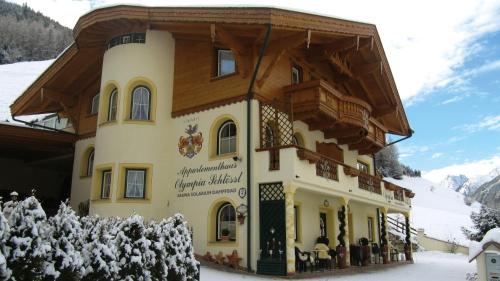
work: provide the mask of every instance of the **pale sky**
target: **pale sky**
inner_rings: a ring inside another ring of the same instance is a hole
[[[493,46],[500,44],[500,0],[449,0],[391,1],[387,0],[317,1],[273,1],[255,0],[251,1],[153,0],[136,1],[94,0],[8,0],[20,4],[25,2],[32,8],[58,21],[72,29],[79,17],[93,8],[121,3],[155,6],[211,6],[230,5],[273,6],[300,10],[376,24],[401,97],[413,128],[417,128],[415,136],[399,145],[402,161],[426,172],[436,182],[447,173],[486,173],[500,163],[500,97],[499,89],[500,59],[500,49]],[[478,80],[493,74],[495,78]],[[483,97],[482,103],[474,104],[479,98]],[[484,84],[492,87],[483,88]],[[467,110],[476,107],[475,111]]]

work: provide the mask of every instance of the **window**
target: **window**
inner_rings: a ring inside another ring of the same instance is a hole
[[[88,158],[87,163],[86,175],[88,176],[92,176],[93,171],[94,157],[94,149],[92,149],[92,150],[89,154]]]
[[[270,124],[266,124],[265,129],[265,138],[264,143],[265,147],[273,147],[275,143],[274,132],[274,131],[271,125]]]
[[[234,56],[231,50],[217,50],[217,76],[222,76],[234,73],[236,72],[236,65]]]
[[[133,120],[149,120],[150,104],[151,92],[147,87],[143,86],[138,86],[133,90],[131,102],[131,109],[130,118]]]
[[[298,84],[302,82],[302,69],[299,67],[295,65],[291,67],[293,68],[292,69],[291,74],[292,74],[291,78],[292,84]]]
[[[304,143],[302,135],[299,133],[294,133],[292,140],[294,145],[296,146],[303,147],[304,147]]]
[[[229,239],[233,241],[236,240],[236,213],[234,207],[229,203],[225,203],[221,205],[217,212],[216,225],[217,223],[217,237],[218,242],[222,236],[229,236]]]
[[[115,88],[110,95],[109,100],[108,117],[108,121],[115,121],[117,117],[117,91]]]
[[[93,115],[98,113],[99,103],[99,99],[100,95],[98,94],[96,94],[92,99],[91,103],[91,107],[90,114],[92,114]]]
[[[127,34],[118,36],[111,39],[107,45],[107,49],[109,49],[118,45],[133,43],[140,43],[144,44],[145,42],[145,33],[133,33],[131,34]]]
[[[373,219],[372,217],[368,217],[367,221],[368,231],[368,240],[370,241],[374,241],[374,228]]]
[[[236,152],[236,141],[237,135],[236,126],[233,121],[227,121],[221,125],[218,131],[218,140],[217,145],[218,143],[217,155],[222,155]]]
[[[102,173],[101,192],[101,199],[109,199],[110,197],[110,190],[111,186],[112,174],[111,170],[104,170]]]
[[[126,169],[125,190],[125,198],[145,198],[146,176],[146,169]]]
[[[358,161],[357,164],[357,169],[362,172],[368,174],[369,174],[369,168],[368,164],[363,163]]]

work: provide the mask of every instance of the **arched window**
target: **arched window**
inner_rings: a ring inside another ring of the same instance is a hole
[[[216,220],[217,226],[216,230],[217,232],[217,240],[224,239],[223,236],[229,237],[229,239],[234,241],[236,238],[236,212],[233,206],[229,203],[223,203],[219,208],[217,212],[217,216]]]
[[[294,133],[292,140],[294,145],[300,147],[304,147],[304,141],[302,135],[299,133]]]
[[[92,98],[91,103],[91,107],[90,114],[96,114],[98,113],[99,103],[100,94],[98,93]]]
[[[230,120],[223,123],[220,127],[218,131],[217,142],[218,145],[217,150],[217,155],[222,155],[236,152],[236,147],[237,133],[236,126],[234,122]]]
[[[92,150],[89,154],[87,161],[87,165],[86,174],[88,176],[92,176],[93,170],[94,158],[94,154],[95,150],[93,148]]]
[[[138,86],[132,91],[131,106],[130,119],[135,120],[150,120],[150,110],[151,92],[147,87],[143,86]]]
[[[117,91],[115,88],[110,95],[109,100],[108,117],[108,121],[112,121],[116,120],[117,114]]]
[[[275,143],[275,140],[274,131],[271,125],[270,124],[266,124],[265,129],[265,139],[264,141],[265,147],[273,147]]]

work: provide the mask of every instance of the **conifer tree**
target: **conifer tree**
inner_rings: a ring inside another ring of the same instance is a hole
[[[166,252],[164,242],[164,237],[162,232],[163,226],[166,222],[166,220],[162,220],[160,223],[152,222],[149,224],[146,230],[145,235],[148,240],[151,241],[149,254],[151,255],[147,257],[148,262],[147,266],[151,274],[151,280],[166,280],[168,270],[166,262]]]
[[[9,236],[10,230],[7,220],[3,214],[1,207],[0,208],[0,280],[9,280],[11,273],[10,269],[7,266],[7,262],[8,254],[6,244],[8,240]]]
[[[183,216],[180,214],[176,214],[167,221],[165,236],[165,242],[168,258],[168,275],[167,280],[171,281],[184,280],[195,280],[198,274],[197,261],[195,260],[193,247],[190,234]]]
[[[116,242],[119,270],[117,280],[140,280],[150,280],[151,276],[150,272],[146,266],[148,262],[146,258],[151,256],[150,252],[149,254],[151,241],[145,238],[143,218],[137,215],[132,215],[121,223],[119,230],[116,237]]]
[[[474,227],[475,231],[462,227],[462,230],[467,237],[471,240],[477,241],[481,241],[486,233],[490,230],[494,228],[500,228],[500,210],[490,208],[484,205],[482,205],[479,213],[472,212],[471,217]]]
[[[55,270],[60,273],[58,280],[79,280],[83,272],[83,261],[80,250],[81,243],[79,241],[82,230],[80,222],[75,212],[66,203],[62,202],[56,215],[50,218],[49,221],[51,228],[50,242],[52,247],[52,260],[54,263]]]
[[[49,280],[57,278],[58,274],[55,270],[52,262],[50,262],[51,245],[47,240],[47,226],[46,215],[37,199],[32,196],[19,203],[13,211],[9,219],[10,231],[10,236],[7,245],[10,249],[7,265],[12,271],[12,275],[15,276],[15,280]]]
[[[87,237],[83,246],[82,253],[85,264],[85,272],[82,280],[86,281],[115,280],[118,272],[116,250],[114,243],[115,242],[109,232],[108,225],[112,228],[114,227],[114,220],[103,219],[99,219],[95,217],[88,217],[84,219],[85,223],[84,232]],[[93,223],[91,228],[91,222]]]

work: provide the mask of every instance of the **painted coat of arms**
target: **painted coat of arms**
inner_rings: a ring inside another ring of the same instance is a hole
[[[180,155],[190,158],[192,158],[202,150],[203,140],[202,133],[198,131],[198,124],[193,125],[189,125],[185,130],[186,136],[181,136],[179,140],[178,147]]]

